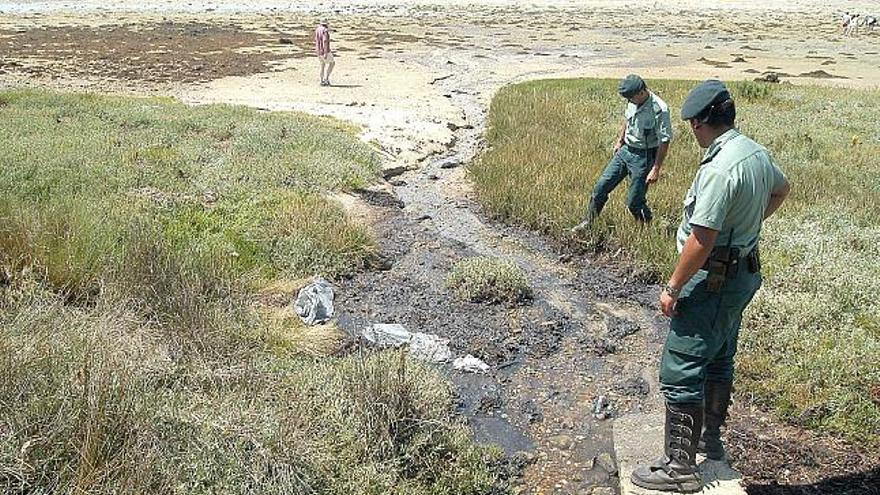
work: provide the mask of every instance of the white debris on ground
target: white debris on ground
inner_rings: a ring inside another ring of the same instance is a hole
[[[371,343],[379,346],[390,347],[397,347],[408,344],[412,335],[403,325],[397,324],[373,324],[364,330],[362,336]]]
[[[373,324],[365,329],[362,335],[368,341],[376,345],[387,347],[399,347],[409,345],[409,354],[414,358],[424,361],[436,363],[445,363],[452,359],[453,355],[448,346],[448,339],[443,339],[435,335],[418,332],[410,332],[403,326],[399,324]]]
[[[412,357],[425,361],[437,363],[444,363],[452,360],[453,356],[451,351],[448,346],[448,339],[443,339],[435,335],[423,333],[414,333],[409,345],[409,352]]]
[[[306,325],[315,325],[325,323],[332,318],[334,311],[333,301],[334,299],[334,292],[331,284],[321,277],[316,277],[313,281],[300,290],[294,304],[294,309]]]
[[[453,369],[460,371],[474,373],[485,373],[489,371],[490,367],[487,363],[469,354],[465,356],[455,359],[453,363]]]

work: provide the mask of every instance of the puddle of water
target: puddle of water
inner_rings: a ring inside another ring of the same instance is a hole
[[[474,439],[477,443],[485,445],[494,445],[502,449],[507,456],[511,456],[518,452],[534,450],[534,445],[528,437],[506,420],[499,417],[491,416],[474,416],[469,418],[469,424],[473,432]]]

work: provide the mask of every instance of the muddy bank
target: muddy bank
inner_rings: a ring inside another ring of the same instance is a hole
[[[557,490],[557,484],[566,488],[555,493],[582,493],[594,487],[616,488],[609,417],[596,418],[591,411],[601,395],[609,406],[603,413],[610,417],[650,406],[653,402],[647,369],[632,358],[648,342],[658,342],[662,329],[646,319],[638,303],[608,298],[602,301],[616,305],[613,313],[595,301],[590,286],[580,287],[574,278],[562,301],[552,285],[541,282],[540,266],[528,261],[522,264],[533,283],[536,293],[533,302],[511,306],[472,303],[458,300],[446,289],[445,281],[453,264],[460,259],[481,254],[488,247],[475,238],[471,244],[439,234],[434,219],[422,214],[414,218],[399,203],[384,202],[382,216],[375,228],[388,263],[387,270],[362,274],[342,282],[337,300],[340,326],[354,336],[372,323],[400,323],[412,331],[433,333],[450,340],[450,347],[457,356],[472,354],[492,365],[488,375],[464,374],[445,367],[458,392],[460,412],[468,419],[477,441],[497,445],[524,468],[518,481],[528,494]],[[599,285],[619,294],[635,292],[607,278]],[[530,256],[557,256],[548,246],[536,246]],[[474,203],[459,209],[478,215]],[[577,318],[566,307],[577,308]]]
[[[474,354],[492,366],[489,375],[477,376],[448,371],[459,392],[460,411],[467,417],[478,441],[500,445],[523,470],[519,483],[524,493],[585,493],[595,487],[615,491],[618,483],[613,458],[611,417],[656,406],[656,383],[649,371],[664,330],[653,315],[653,288],[624,275],[629,267],[602,264],[592,267],[586,258],[560,263],[569,257],[539,235],[515,227],[495,224],[485,217],[470,191],[463,167],[481,149],[487,116],[481,94],[471,88],[485,87],[486,81],[473,81],[468,74],[458,74],[436,83],[464,113],[467,125],[455,129],[455,147],[392,181],[393,190],[365,195],[364,201],[383,209],[374,228],[388,263],[387,270],[362,274],[344,282],[339,295],[340,325],[354,335],[371,323],[401,323],[412,331],[433,333],[449,339],[455,355]],[[444,283],[455,261],[476,255],[510,259],[523,269],[535,295],[530,303],[513,306],[479,304],[459,301],[448,292]],[[599,416],[591,413],[600,397],[604,405]]]
[[[880,495],[880,454],[822,435],[817,434],[783,422],[744,400],[732,406],[731,419],[726,435],[729,454],[743,472],[749,495],[812,495],[816,494],[865,495]]]

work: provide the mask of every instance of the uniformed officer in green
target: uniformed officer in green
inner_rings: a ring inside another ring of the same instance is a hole
[[[728,90],[719,80],[709,80],[695,86],[682,106],[682,119],[688,121],[700,146],[707,149],[691,187],[685,198],[683,219],[676,236],[680,258],[660,298],[661,311],[671,318],[670,329],[661,359],[660,386],[666,400],[665,456],[649,466],[641,467],[632,473],[632,482],[644,488],[693,492],[701,490],[701,480],[695,459],[698,448],[714,460],[725,457],[719,429],[725,421],[730,398],[738,336],[743,311],[761,285],[758,245],[762,222],[776,211],[789,193],[789,183],[766,149],[735,129],[736,108]]]
[[[614,148],[614,154],[593,190],[587,213],[586,219],[571,230],[575,233],[589,227],[602,210],[611,192],[629,175],[630,181],[626,202],[629,210],[636,219],[643,222],[651,221],[652,215],[646,199],[648,185],[657,181],[672,138],[672,129],[669,108],[663,100],[649,90],[640,76],[632,74],[625,77],[620,83],[618,89],[619,94],[628,101],[624,116],[624,121]]]

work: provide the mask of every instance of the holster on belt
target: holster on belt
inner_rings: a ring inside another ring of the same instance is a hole
[[[739,267],[739,249],[730,247],[715,247],[703,267],[708,272],[707,279],[707,290],[710,292],[720,292],[725,280],[729,278],[733,278],[737,275]]]
[[[761,268],[761,264],[759,250],[757,246],[746,256],[747,265],[750,273],[756,273],[760,272]]]
[[[746,257],[740,257],[740,249],[731,247],[715,247],[703,267],[708,272],[707,281],[707,290],[710,292],[720,292],[725,280],[734,278],[739,274],[740,265],[745,264],[750,273],[756,273],[760,271],[760,260],[757,246]]]

